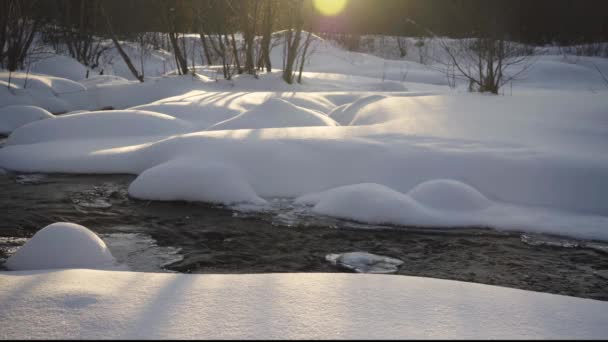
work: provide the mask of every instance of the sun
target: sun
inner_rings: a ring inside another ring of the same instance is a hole
[[[313,0],[314,7],[318,11],[323,15],[328,16],[334,16],[338,14],[343,10],[346,5],[347,0]]]

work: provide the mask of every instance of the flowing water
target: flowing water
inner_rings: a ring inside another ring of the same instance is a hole
[[[375,226],[315,216],[302,208],[294,207],[290,199],[270,199],[271,209],[261,212],[246,211],[247,207],[227,208],[197,203],[141,201],[127,197],[127,189],[134,175],[106,175],[24,174],[2,173],[0,179],[0,264],[38,230],[49,224],[62,221],[78,223],[96,232],[106,242],[116,259],[134,271],[162,271],[192,273],[328,272],[348,272],[325,260],[328,254],[361,251],[403,260],[396,274],[422,276],[467,281],[604,300],[608,300],[608,244],[590,241],[580,241],[541,235],[499,232],[487,229],[423,229]]]

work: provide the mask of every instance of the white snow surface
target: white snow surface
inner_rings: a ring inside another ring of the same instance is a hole
[[[164,114],[153,112],[134,110],[118,110],[114,111],[87,112],[59,116],[47,123],[36,122],[16,130],[7,138],[7,145],[34,144],[44,142],[61,141],[82,139],[108,139],[124,137],[151,136],[164,136],[191,131],[192,127],[186,122]]]
[[[485,285],[445,280],[403,276],[348,274],[314,274],[203,275],[146,273],[88,270],[53,270],[55,271],[0,272],[0,339],[97,339],[394,339],[511,339],[601,339],[608,337],[608,303],[599,301]]]
[[[20,105],[10,105],[8,106],[0,107],[0,134],[5,135],[9,135],[14,130],[28,123],[39,120],[54,118],[55,116],[42,108],[34,106]]]
[[[47,226],[40,230],[11,256],[4,265],[11,270],[34,270],[64,268],[110,268],[114,266],[114,258],[103,241],[94,233],[83,226],[72,223],[58,222]]]
[[[244,179],[239,170],[224,164],[208,163],[198,160],[179,159],[167,162],[146,170],[138,176],[129,188],[129,194],[136,198],[154,200],[175,200],[198,201],[230,205],[239,203],[262,204],[267,202],[259,197],[251,187]]]
[[[79,81],[85,79],[87,72],[87,68],[76,60],[70,57],[59,55],[53,55],[51,56],[45,56],[40,60],[32,64],[30,72],[63,78],[65,78],[74,81]]]
[[[337,126],[338,124],[332,119],[321,113],[294,105],[280,98],[271,98],[255,108],[227,120],[218,123],[208,128],[210,130],[249,129],[265,128],[284,127],[329,126]]]

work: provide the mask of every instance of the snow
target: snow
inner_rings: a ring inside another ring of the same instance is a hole
[[[155,200],[180,200],[209,202],[229,205],[240,203],[263,204],[267,201],[257,196],[255,192],[245,180],[239,170],[224,164],[206,163],[202,160],[185,160],[181,159],[167,162],[146,170],[141,174],[137,178],[129,187],[129,194],[135,198]]]
[[[41,121],[30,124],[14,131],[7,140],[7,145],[34,144],[60,140],[91,139],[102,138],[106,139],[124,137],[170,135],[189,131],[193,128],[186,122],[164,114],[154,112],[134,110],[117,110],[115,111],[99,111],[65,115],[57,117],[53,120]]]
[[[114,260],[106,245],[96,234],[84,227],[73,223],[59,222],[47,226],[40,230],[20,248],[6,261],[5,266],[11,270],[33,270],[63,268],[107,268],[113,266]]]
[[[428,181],[418,185],[408,193],[411,198],[422,204],[435,209],[450,210],[481,210],[489,207],[493,204],[487,198],[478,191],[464,183],[452,180],[441,179],[439,180]]]
[[[51,56],[45,56],[40,60],[32,64],[30,72],[68,79],[74,81],[84,80],[87,75],[87,68],[76,60],[70,57],[59,55],[53,55]]]
[[[203,275],[117,272],[90,270],[56,270],[29,272],[0,272],[0,323],[2,327],[0,335],[3,339],[97,339],[343,339],[569,339],[600,339],[608,336],[607,302],[454,281],[403,276],[355,274],[313,274]]]
[[[337,126],[338,124],[330,118],[318,112],[294,105],[284,100],[280,99],[271,98],[255,108],[232,118],[218,123],[208,128],[210,130],[243,129],[269,128],[278,127],[327,126]]]
[[[295,202],[301,204],[314,204],[313,212],[318,214],[376,224],[389,223],[407,225],[414,225],[418,222],[425,222],[429,220],[424,208],[406,196],[383,185],[367,183],[340,187],[316,194],[309,194],[299,198]]]
[[[11,106],[0,107],[0,135],[8,135],[17,128],[34,121],[45,119],[54,118],[55,116],[40,107],[20,105],[11,105]]]

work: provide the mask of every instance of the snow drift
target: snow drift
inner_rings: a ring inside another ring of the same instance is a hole
[[[5,266],[11,270],[33,270],[63,268],[107,268],[113,266],[114,260],[105,243],[94,233],[82,226],[72,223],[58,222],[47,226],[39,231],[20,248],[6,261]]]
[[[28,123],[39,120],[54,118],[55,116],[42,108],[34,106],[16,105],[0,107],[0,135],[9,135],[14,130]]]
[[[337,126],[336,122],[330,118],[318,112],[297,106],[279,98],[270,98],[260,105],[253,109],[227,120],[218,123],[208,128],[210,130],[247,129],[252,129],[282,127],[331,126]]]
[[[146,170],[141,174],[137,178],[129,187],[129,194],[136,198],[154,200],[174,200],[197,201],[230,205],[240,203],[263,204],[267,201],[259,197],[251,187],[243,178],[242,174],[236,169],[225,164],[207,163],[201,160],[173,160]]]

